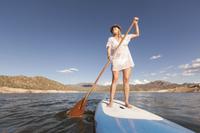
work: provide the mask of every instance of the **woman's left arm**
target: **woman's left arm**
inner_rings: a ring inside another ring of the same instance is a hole
[[[135,17],[132,23],[133,23],[133,24],[135,31],[134,33],[130,34],[130,38],[132,39],[138,37],[139,37],[140,33],[138,22],[139,18],[137,17]]]

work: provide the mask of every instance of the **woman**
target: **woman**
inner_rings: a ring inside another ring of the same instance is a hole
[[[134,66],[135,65],[132,58],[128,47],[128,42],[129,44],[130,40],[135,38],[139,36],[139,29],[138,22],[139,18],[137,17],[135,17],[132,23],[135,29],[135,32],[131,34],[128,34],[121,44],[117,50],[115,54],[114,53],[115,50],[117,46],[120,42],[124,35],[121,34],[121,27],[118,25],[113,25],[110,30],[112,34],[112,37],[109,37],[106,45],[107,51],[107,57],[111,62],[112,78],[112,82],[110,90],[110,101],[108,105],[106,106],[111,107],[112,107],[118,78],[120,70],[121,71],[123,72],[123,84],[125,99],[124,98],[125,105],[126,107],[131,108],[131,106],[128,99],[129,97],[129,80],[131,73],[132,69]]]

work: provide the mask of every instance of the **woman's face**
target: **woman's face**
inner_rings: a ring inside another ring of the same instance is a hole
[[[118,27],[114,27],[112,31],[113,35],[119,35],[120,33],[120,29]]]

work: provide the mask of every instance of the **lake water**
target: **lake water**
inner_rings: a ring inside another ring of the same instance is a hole
[[[83,119],[71,119],[66,116],[65,112],[69,109],[79,100],[83,97],[83,93],[75,94],[77,93],[71,93],[67,94],[0,94],[0,133],[61,133],[94,133],[94,115],[95,109],[99,101],[104,98],[108,98],[108,93],[93,93],[89,98],[85,113]],[[200,93],[130,93],[130,103],[138,107],[142,108],[159,115],[167,119],[177,123],[192,130],[200,133]],[[123,93],[116,93],[116,99],[123,100]]]

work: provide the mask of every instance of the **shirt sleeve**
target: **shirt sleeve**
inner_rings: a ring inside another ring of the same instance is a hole
[[[126,40],[128,44],[131,40],[132,36],[132,34],[129,34],[126,36]]]
[[[106,46],[106,48],[111,47],[112,43],[112,41],[110,37],[109,36]]]

